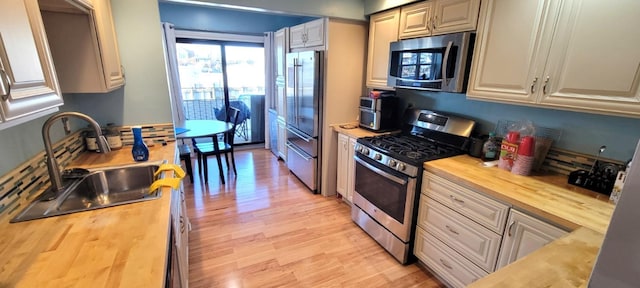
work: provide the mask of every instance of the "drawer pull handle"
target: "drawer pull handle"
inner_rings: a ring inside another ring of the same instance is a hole
[[[444,260],[440,258],[441,259],[439,259],[442,265],[451,270],[453,270],[453,267],[452,267]]]
[[[450,227],[449,225],[444,226],[452,233],[458,235],[459,235],[459,232],[458,232]]]
[[[450,198],[455,201],[461,204],[464,204],[465,203],[464,200],[459,199],[453,195],[450,195]]]
[[[512,237],[512,229],[515,223],[515,221],[512,221],[509,225],[508,230],[507,228],[508,232],[508,236],[511,237]]]

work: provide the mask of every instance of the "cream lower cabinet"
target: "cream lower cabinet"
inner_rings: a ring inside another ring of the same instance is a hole
[[[463,287],[484,276],[494,271],[502,239],[502,235],[507,218],[509,206],[445,179],[424,171],[417,221],[414,255],[449,284],[455,287]]]
[[[173,190],[171,212],[174,235],[174,241],[172,249],[176,249],[178,271],[172,271],[172,274],[179,276],[180,287],[188,288],[189,262],[188,258],[189,252],[188,244],[189,240],[189,232],[191,229],[191,225],[188,218],[183,185],[181,182],[180,190]]]
[[[511,209],[507,228],[504,236],[497,267],[499,269],[525,256],[547,244],[567,234],[568,232],[542,221],[534,218],[514,209]]]
[[[625,1],[614,5],[600,1],[572,0],[557,1],[533,0],[514,1],[506,0],[487,0],[482,3],[467,97],[473,99],[523,104],[622,116],[640,117],[640,55],[636,49],[640,43],[640,34],[635,31],[640,25],[640,19],[635,12],[640,11],[640,1]]]
[[[112,14],[110,0],[93,0],[89,2],[81,0],[70,0],[66,2],[54,0],[40,0],[43,19],[60,83],[61,88],[64,93],[99,93],[108,92],[121,87],[125,84],[124,72],[121,64],[115,29]]]
[[[355,162],[354,158],[355,152],[355,146],[357,139],[341,133],[338,133],[338,144],[337,167],[337,182],[336,191],[342,195],[344,199],[351,203],[352,203],[353,194],[355,187]]]
[[[53,63],[38,4],[36,0],[2,0],[0,4],[0,130],[58,111],[57,107],[62,105],[63,101]]]
[[[425,171],[423,177],[417,221],[414,255],[444,280],[454,287],[464,287],[472,282],[525,256],[552,241],[568,233],[554,226],[525,214],[500,202],[488,197],[481,193],[457,184],[449,180]]]

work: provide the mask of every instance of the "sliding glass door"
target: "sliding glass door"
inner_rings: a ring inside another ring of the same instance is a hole
[[[236,130],[236,143],[259,143],[264,142],[265,80],[265,54],[263,44],[181,38],[176,38],[176,50],[178,61],[183,108],[186,119],[212,119],[225,120],[225,107],[237,107],[241,112],[238,126]]]

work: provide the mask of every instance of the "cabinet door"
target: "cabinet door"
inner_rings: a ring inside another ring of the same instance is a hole
[[[557,8],[561,1],[543,0],[521,0],[517,1],[507,0],[488,0],[482,2],[472,66],[467,94],[468,98],[495,100],[505,102],[534,103],[536,92],[540,89],[542,80],[538,78],[544,67],[553,30],[553,26],[557,17]]]
[[[92,0],[95,8],[96,27],[98,35],[98,41],[100,49],[100,55],[102,62],[105,80],[106,91],[110,91],[123,86],[125,81],[123,69],[120,60],[119,50],[117,40],[112,14],[110,0]]]
[[[434,23],[432,20],[433,1],[424,1],[411,5],[403,6],[400,11],[399,34],[400,39],[420,37],[426,36],[431,34]]]
[[[549,224],[522,213],[516,210],[512,209],[507,223],[509,223],[503,237],[503,242],[501,246],[499,259],[496,270],[509,264],[523,257],[540,248],[550,242],[558,238],[567,234],[567,232]]]
[[[180,277],[182,286],[180,287],[188,287],[189,261],[188,262],[189,248],[188,244],[189,242],[189,231],[191,230],[191,226],[187,215],[187,211],[183,184],[181,184],[180,194],[179,213],[179,220],[180,230],[179,230],[181,242],[178,248],[178,256]]]
[[[290,48],[300,48],[305,46],[305,26],[306,25],[303,24],[295,26],[289,28],[289,32]]]
[[[325,34],[324,23],[325,19],[320,19],[305,23],[305,47],[320,46],[324,45]]]
[[[0,77],[0,122],[11,121],[30,115],[41,116],[47,113],[56,111],[55,107],[60,106],[63,102],[53,65],[37,0],[2,0],[0,4]]]
[[[640,54],[638,50],[640,35],[636,30],[640,25],[640,1],[629,0],[614,4],[600,1],[567,0],[562,8],[555,35],[551,46],[547,69],[542,76],[545,80],[550,77],[540,103],[551,106],[600,111],[617,115],[623,114],[635,116],[640,115]]]
[[[279,155],[286,163],[287,157],[287,151],[286,142],[287,132],[285,120],[282,118],[278,117],[278,136],[277,140],[278,150]]]
[[[345,193],[347,192],[348,166],[348,156],[349,136],[339,133],[338,136],[338,143],[337,164],[337,168],[336,191],[339,193],[346,199],[349,196]]]
[[[347,199],[352,204],[353,195],[355,190],[355,158],[354,160],[355,152],[355,147],[357,140],[356,138],[349,138],[348,152],[347,161],[348,165],[347,166],[347,185],[346,189]]]
[[[434,35],[475,30],[477,26],[478,17],[480,5],[480,0],[439,0],[434,2],[433,16],[432,19],[434,27],[433,34]]]
[[[389,63],[390,43],[398,40],[398,29],[400,12],[399,8],[378,14],[371,15],[370,20],[368,48],[367,63],[367,75],[366,86],[369,88],[375,88],[392,90],[395,88],[387,86],[387,79],[389,71]]]
[[[276,73],[275,78],[276,100],[276,109],[279,117],[286,119],[286,80],[285,76],[286,66],[286,55],[289,49],[288,45],[289,35],[289,28],[284,28],[274,33],[274,46]]]

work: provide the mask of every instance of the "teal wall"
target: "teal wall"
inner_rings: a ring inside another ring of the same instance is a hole
[[[237,11],[210,7],[168,3],[159,3],[161,22],[166,22],[173,23],[177,29],[190,30],[200,30],[218,32],[242,34],[260,34],[270,31],[276,31],[284,27],[289,27],[316,19],[312,17],[296,16],[289,16],[281,14],[270,14],[242,11]]]
[[[250,10],[259,11],[284,15],[302,15],[314,17],[324,17],[322,16],[337,18],[356,20],[365,20],[364,5],[364,0],[270,0],[197,0],[208,7],[240,8],[246,11]],[[166,2],[180,2],[183,0],[161,0],[162,4]],[[388,0],[375,0],[378,1],[390,1]],[[393,0],[390,2],[396,2],[399,0]],[[241,19],[244,21],[248,19]]]
[[[485,134],[494,129],[498,120],[529,120],[538,126],[563,130],[559,143],[553,143],[556,147],[586,154],[595,155],[600,145],[606,145],[607,149],[601,156],[621,161],[628,161],[633,155],[637,143],[640,138],[640,119],[611,116],[522,106],[471,100],[467,100],[465,94],[428,92],[413,90],[398,89],[397,94],[401,98],[404,105],[411,104],[415,107],[428,109],[460,115],[475,120],[480,124],[479,132]]]

